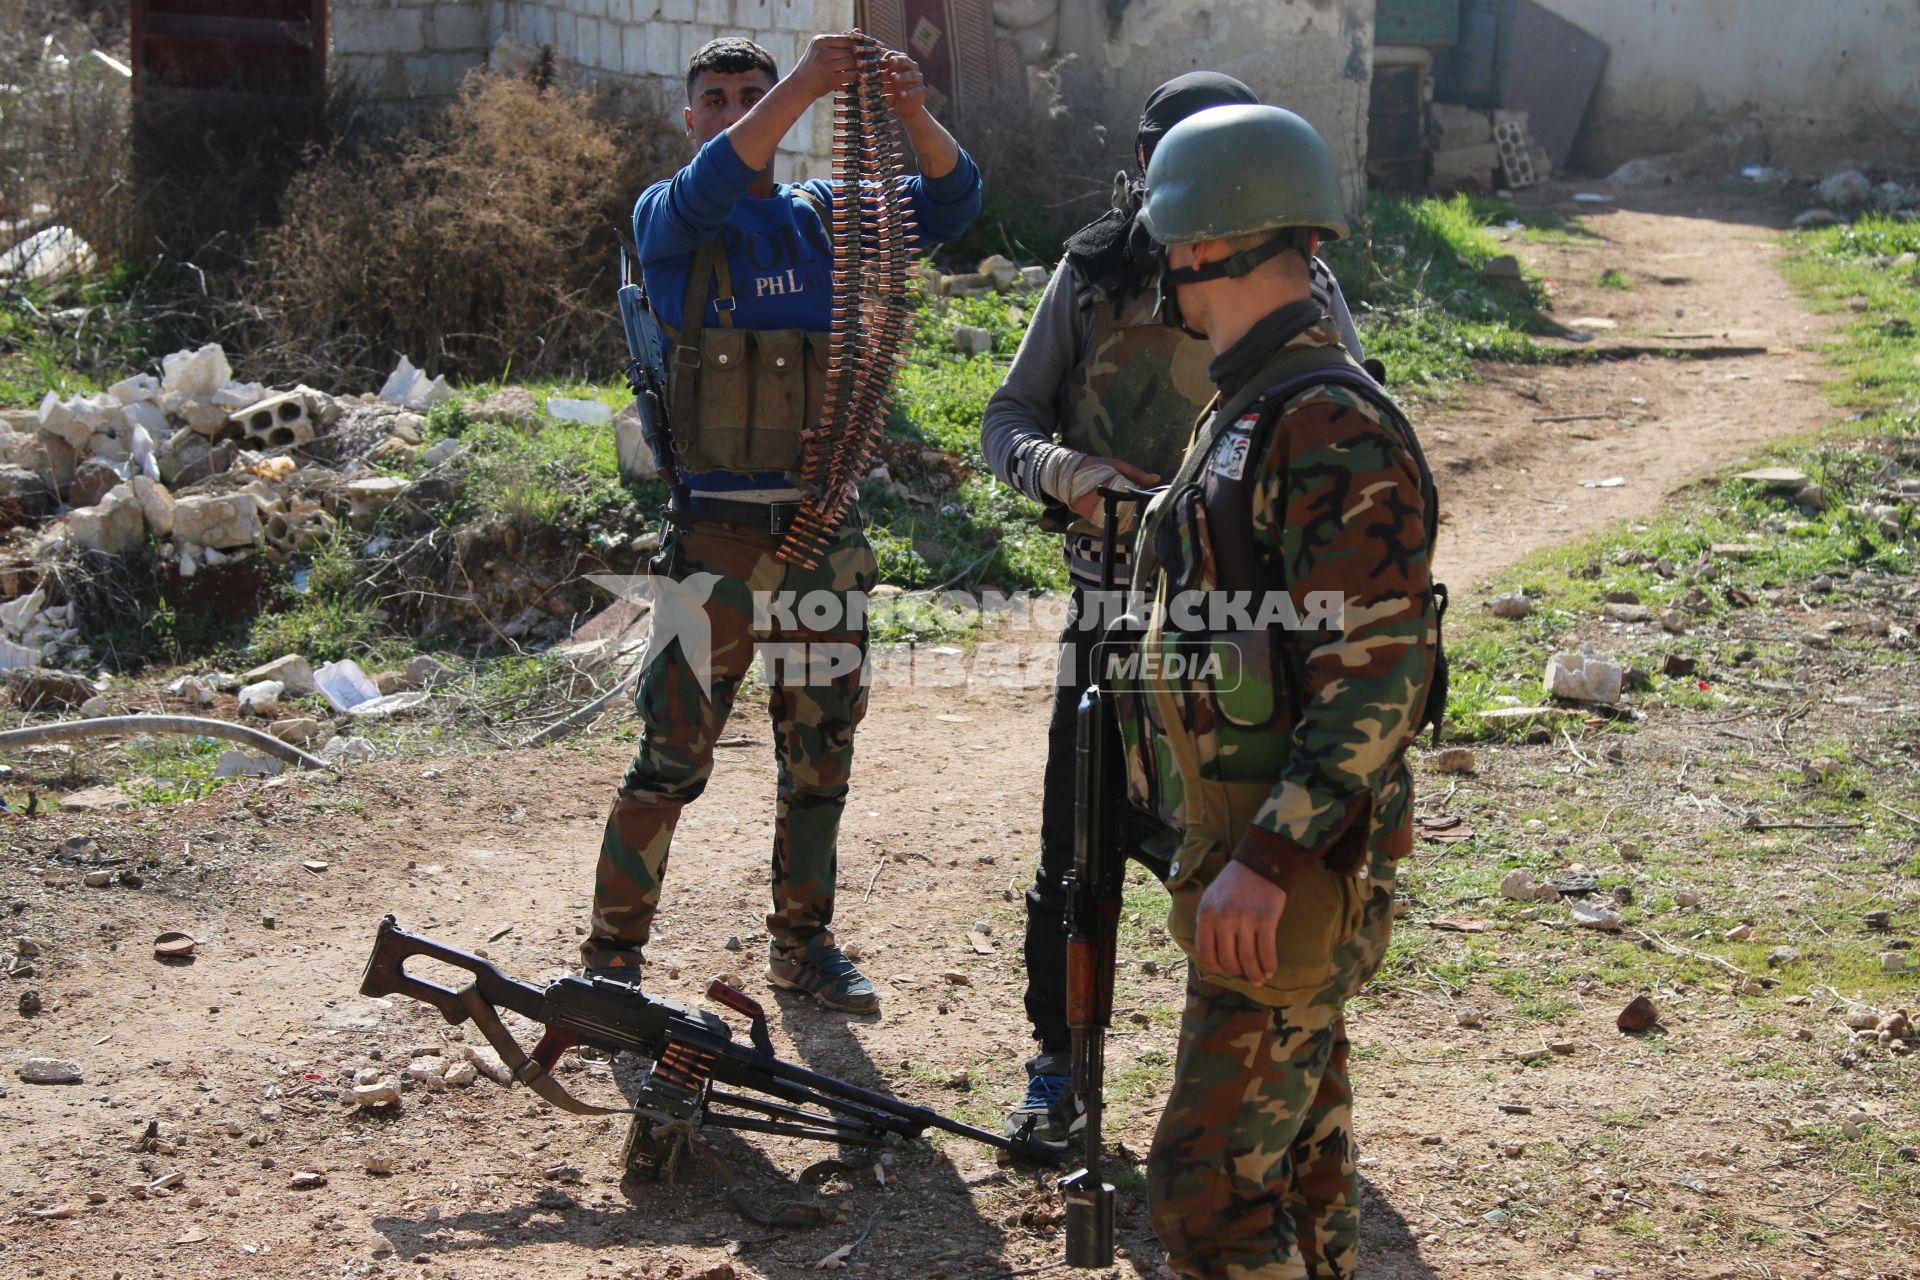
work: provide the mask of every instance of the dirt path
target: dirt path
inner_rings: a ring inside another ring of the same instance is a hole
[[[1666,345],[1679,348],[1762,347],[1766,354],[1694,360],[1644,358],[1562,367],[1494,367],[1447,404],[1421,413],[1418,424],[1440,482],[1446,523],[1438,558],[1439,571],[1457,587],[1476,582],[1530,553],[1622,519],[1655,512],[1672,491],[1769,441],[1814,430],[1833,413],[1818,385],[1830,376],[1805,349],[1828,334],[1829,323],[1805,312],[1775,268],[1785,216],[1772,205],[1691,190],[1615,191],[1616,203],[1575,204],[1569,188],[1559,184],[1530,195],[1525,204],[1577,214],[1598,238],[1535,244],[1509,231],[1510,249],[1556,283],[1554,317],[1560,324],[1594,333],[1592,347]],[[1632,289],[1602,288],[1597,281],[1608,267],[1621,272]],[[1622,478],[1618,487],[1583,486],[1583,482]],[[1589,317],[1613,323],[1610,329],[1581,325]]]
[[[361,999],[354,988],[381,913],[536,977],[572,962],[605,800],[630,748],[602,734],[551,752],[375,764],[336,784],[298,778],[235,786],[168,812],[50,818],[0,827],[7,937],[32,937],[39,951],[0,1009],[9,1065],[30,1053],[78,1059],[85,1083],[61,1088],[0,1081],[0,1269],[19,1276],[292,1277],[376,1272],[456,1276],[796,1277],[873,1225],[854,1269],[885,1277],[996,1276],[1056,1262],[1060,1246],[1051,1184],[957,1140],[897,1153],[883,1183],[864,1173],[827,1183],[825,1225],[787,1232],[748,1223],[696,1172],[672,1187],[619,1181],[617,1122],[566,1117],[492,1085],[408,1091],[395,1111],[345,1114],[330,1096],[365,1069],[389,1079],[425,1048],[446,1058],[459,1035],[421,1005]],[[991,1125],[1023,1086],[1019,901],[1034,855],[1046,690],[887,689],[876,692],[843,836],[838,928],[884,987],[882,1015],[850,1020],[769,996],[777,1046],[796,1060]],[[1764,359],[1494,374],[1459,407],[1423,424],[1450,485],[1449,575],[1464,583],[1556,539],[1656,505],[1667,491],[1760,440],[1816,426],[1822,412],[1811,363],[1789,349],[1818,334],[1767,267],[1766,232],[1746,222],[1617,209],[1597,216],[1608,246],[1521,248],[1566,282],[1566,317],[1615,308],[1623,334],[1667,331],[1654,302],[1694,330],[1754,331],[1785,354]],[[1655,1079],[1605,1031],[1615,1002],[1603,991],[1564,1034],[1607,1046],[1570,1065],[1514,1079],[1514,1066],[1486,1067],[1444,1000],[1381,995],[1356,1018],[1371,1276],[1538,1276],[1738,1274],[1739,1240],[1696,1259],[1606,1230],[1576,1256],[1480,1216],[1489,1142],[1551,1142],[1555,1119],[1592,1105],[1688,1115],[1648,1142],[1722,1147],[1743,1134],[1753,1085],[1730,1089],[1685,1028],[1686,1069]],[[770,737],[760,712],[743,708],[708,793],[683,819],[648,986],[693,1001],[711,976],[730,975],[758,994],[771,814]],[[1124,1013],[1110,1051],[1116,1141],[1145,1152],[1171,1049],[1183,978],[1163,945],[1152,973],[1132,957],[1117,997]],[[818,1157],[795,1143],[721,1141],[743,1185],[768,1186]],[[1122,1274],[1164,1275],[1133,1177],[1121,1205]],[[144,877],[140,888],[83,886],[86,836]],[[1575,285],[1613,264],[1690,277],[1617,295]],[[1826,1188],[1789,1161],[1756,1187],[1780,1202],[1814,1201]],[[190,930],[202,945],[191,964],[159,964],[149,942],[164,927]],[[1529,418],[1611,407],[1619,418],[1542,429]],[[587,1062],[569,1077],[583,1092],[614,1098],[605,1066]],[[1769,1255],[1790,1274],[1824,1269],[1788,1243]],[[1525,1095],[1537,1117],[1504,1119],[1493,1103]],[[13,1011],[15,993],[31,985],[45,1003],[31,1018]],[[985,920],[998,950],[976,955],[965,935]],[[1619,474],[1625,487],[1586,491],[1577,481]],[[1436,1043],[1471,1056],[1429,1067]],[[295,1189],[301,1172],[324,1173],[325,1186]]]

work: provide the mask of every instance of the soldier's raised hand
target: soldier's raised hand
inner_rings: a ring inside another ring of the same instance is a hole
[[[812,100],[830,94],[852,82],[860,68],[855,38],[848,34],[817,34],[809,41],[806,51],[788,78]]]

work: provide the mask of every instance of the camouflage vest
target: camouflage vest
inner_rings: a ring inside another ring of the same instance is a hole
[[[1061,441],[1070,448],[1098,457],[1117,457],[1167,479],[1177,470],[1197,418],[1215,394],[1206,372],[1212,354],[1208,345],[1162,323],[1155,315],[1157,296],[1150,288],[1117,302],[1098,291],[1093,294],[1092,331],[1085,359],[1073,370],[1066,388]],[[1092,523],[1076,520],[1068,528],[1075,532],[1098,533]]]
[[[1179,832],[1167,879],[1172,902],[1167,929],[1193,956],[1197,905],[1266,801],[1285,767],[1303,694],[1290,645],[1276,628],[1212,630],[1205,621],[1184,621],[1175,597],[1183,593],[1250,593],[1280,584],[1257,567],[1242,528],[1249,522],[1246,493],[1237,483],[1262,452],[1267,433],[1280,427],[1278,408],[1325,396],[1379,421],[1386,405],[1337,385],[1306,388],[1289,378],[1315,366],[1318,353],[1341,351],[1324,331],[1308,347],[1287,349],[1239,397],[1222,405],[1191,446],[1186,466],[1146,516],[1142,545],[1162,533],[1161,552],[1141,556],[1136,583],[1153,593],[1155,608],[1132,670],[1113,679],[1131,801]],[[1277,970],[1264,986],[1208,972],[1203,978],[1268,1004],[1285,1004],[1319,991],[1332,974],[1333,950],[1358,930],[1367,893],[1354,879],[1376,843],[1398,856],[1409,818],[1410,782],[1401,764],[1371,819],[1296,880],[1276,941]],[[1291,383],[1280,399],[1255,405],[1262,389]]]

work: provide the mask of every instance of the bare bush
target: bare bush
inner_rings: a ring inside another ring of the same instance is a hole
[[[621,230],[638,190],[667,167],[665,129],[655,122],[625,123],[604,119],[586,93],[476,71],[448,110],[396,147],[337,145],[294,180],[282,201],[280,223],[260,236],[240,291],[246,301],[239,325],[256,376],[330,377],[342,385],[382,375],[403,352],[435,369],[464,377],[602,371],[618,366],[622,347],[612,303]]]
[[[117,256],[131,240],[133,225],[128,140],[130,81],[94,54],[96,34],[66,6],[23,0],[0,0],[0,218],[13,224],[16,237],[52,223],[69,226],[105,256]]]

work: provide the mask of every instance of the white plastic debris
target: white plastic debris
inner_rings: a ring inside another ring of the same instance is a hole
[[[264,716],[278,709],[281,696],[286,692],[286,686],[278,680],[262,680],[242,688],[238,696],[238,709],[242,715]]]
[[[90,245],[68,226],[56,225],[37,232],[0,254],[0,278],[22,277],[32,281],[42,281],[90,271],[96,263],[96,257]]]
[[[336,711],[347,712],[359,705],[377,700],[381,696],[377,687],[355,661],[348,659],[322,665],[313,672],[313,684]]]
[[[547,412],[557,420],[574,422],[596,426],[611,422],[613,415],[612,410],[604,403],[594,400],[574,399],[552,396],[547,399]]]

